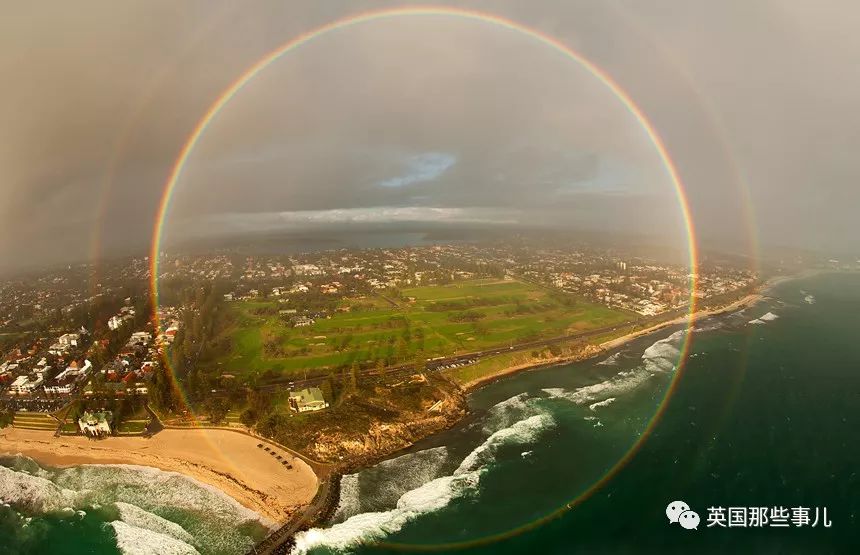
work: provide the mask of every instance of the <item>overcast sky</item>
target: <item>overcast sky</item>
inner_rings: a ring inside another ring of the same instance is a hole
[[[167,224],[168,239],[263,230],[314,230],[342,222],[506,223],[680,235],[679,205],[658,154],[634,118],[593,75],[534,39],[492,25],[453,17],[423,16],[374,21],[327,34],[279,59],[244,88],[213,122],[186,165]],[[703,238],[745,249],[751,232],[746,223],[751,213],[761,243],[844,250],[860,249],[860,189],[857,185],[860,142],[860,38],[860,7],[851,2],[701,2],[681,0],[657,2],[468,2],[454,5],[497,13],[554,36],[605,70],[630,94],[660,132],[689,192],[696,226]],[[0,272],[34,264],[79,260],[148,244],[157,205],[171,167],[188,134],[219,93],[262,56],[298,34],[347,15],[403,3],[314,1],[310,2],[150,1],[142,2],[6,3],[0,22]]]

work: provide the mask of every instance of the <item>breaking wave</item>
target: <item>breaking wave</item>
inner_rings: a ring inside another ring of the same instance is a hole
[[[341,476],[339,502],[333,516],[335,522],[344,520],[349,517],[361,512],[360,507],[360,494],[359,473],[354,473]]]
[[[609,398],[614,398],[638,387],[650,379],[652,375],[643,365],[633,369],[620,372],[611,378],[607,380],[578,388],[574,391],[570,391],[559,388],[552,388],[542,390],[552,398],[560,398],[581,405],[590,405]]]
[[[115,504],[118,510],[121,521],[132,526],[149,530],[160,534],[169,536],[188,544],[194,543],[194,538],[180,525],[155,514],[128,503],[117,501]]]
[[[186,476],[153,468],[129,465],[84,465],[67,468],[42,468],[32,459],[19,455],[14,457],[3,457],[0,466],[0,500],[32,517],[50,513],[65,519],[82,519],[89,510],[100,511],[100,515],[116,532],[119,547],[125,553],[135,553],[131,538],[168,538],[157,544],[166,546],[159,553],[196,553],[195,545],[206,553],[244,552],[265,534],[264,524],[259,516],[219,490]]]
[[[772,312],[767,312],[767,313],[756,319],[749,321],[749,324],[753,324],[757,325],[766,323],[767,322],[775,320],[780,317]]]
[[[654,372],[663,371],[665,372],[674,370],[679,359],[680,355],[680,343],[683,339],[685,335],[685,330],[680,330],[675,332],[668,337],[657,341],[645,350],[642,356],[644,362],[647,369]]]
[[[121,521],[110,522],[116,536],[117,547],[123,555],[199,555],[198,551],[192,546],[176,538],[147,529],[134,526]]]
[[[43,513],[60,511],[65,508],[72,506],[76,506],[80,496],[76,491],[61,487],[45,477],[37,476],[31,474],[25,470],[17,471],[0,465],[0,502],[4,503],[33,512]]]
[[[572,391],[559,388],[548,388],[541,390],[553,398],[564,399],[579,405],[588,405],[591,410],[608,405],[613,402],[619,396],[636,389],[656,375],[668,373],[674,371],[679,360],[680,354],[680,344],[685,334],[685,330],[679,330],[666,338],[656,341],[644,351],[641,358],[642,364],[629,370],[619,372],[607,380],[580,387]]]
[[[554,425],[554,420],[547,414],[539,414],[518,421],[493,433],[467,456],[452,474],[436,478],[403,494],[397,501],[395,508],[385,511],[359,513],[326,529],[315,528],[296,535],[293,553],[306,553],[314,549],[325,547],[331,549],[345,550],[362,543],[381,539],[402,529],[404,525],[422,516],[445,508],[453,501],[464,497],[476,491],[482,475],[494,460],[498,450],[502,445],[523,444],[534,441],[542,431]]]
[[[501,429],[494,433],[464,459],[454,473],[455,476],[479,470],[491,462],[495,457],[495,453],[499,446],[512,443],[524,444],[535,440],[539,433],[553,425],[554,421],[549,414],[538,414],[519,421],[511,426]]]
[[[601,366],[613,366],[618,364],[618,359],[620,358],[621,352],[619,351],[610,356],[597,364]]]
[[[448,459],[448,449],[443,446],[407,454],[383,461],[359,473],[349,475],[342,477],[340,501],[332,520],[336,522],[345,520],[357,514],[384,510],[393,506],[407,492],[413,490],[442,475],[442,469]]]
[[[607,406],[613,403],[617,399],[614,397],[610,397],[605,400],[593,403],[589,405],[589,409],[594,412],[598,408]]]
[[[496,430],[509,426],[523,418],[524,415],[529,415],[536,414],[540,410],[534,404],[536,400],[529,397],[528,393],[524,392],[509,398],[496,404],[488,410],[483,422],[483,431],[488,434],[492,433]]]

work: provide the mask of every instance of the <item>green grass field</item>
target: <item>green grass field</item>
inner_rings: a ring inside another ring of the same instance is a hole
[[[287,316],[277,314],[285,305],[264,301],[235,302],[230,304],[236,323],[228,332],[232,340],[231,353],[219,361],[224,369],[241,375],[267,371],[297,373],[382,359],[394,363],[470,352],[534,339],[555,337],[588,329],[616,324],[630,319],[630,315],[581,299],[555,294],[539,287],[516,281],[473,280],[450,285],[411,288],[401,290],[402,297],[391,302],[380,297],[345,299],[339,311],[306,327],[292,328]]]

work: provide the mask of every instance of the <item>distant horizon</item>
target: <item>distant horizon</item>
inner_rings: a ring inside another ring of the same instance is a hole
[[[513,226],[461,225],[429,225],[425,222],[402,222],[395,225],[375,224],[349,224],[309,230],[274,230],[230,234],[168,243],[162,251],[173,256],[202,256],[223,250],[257,249],[265,244],[269,247],[254,254],[261,256],[274,256],[321,252],[331,250],[357,250],[411,247],[462,242],[485,242],[510,240],[518,237],[532,241],[543,239],[553,242],[565,240],[565,234],[576,234],[570,238],[582,246],[667,249],[686,255],[686,245],[665,245],[665,237],[613,231]],[[756,264],[775,264],[780,257],[793,256],[818,257],[823,261],[827,257],[850,258],[852,263],[860,259],[860,254],[819,250],[811,248],[781,245],[766,245],[756,254],[746,252],[744,245],[705,241],[698,244],[701,253],[734,256],[747,259]],[[137,248],[119,249],[102,255],[96,260],[79,258],[15,268],[0,268],[0,278],[5,279],[58,270],[68,266],[110,264],[129,258],[145,258],[150,256],[151,244],[141,244]],[[395,242],[361,243],[361,238],[385,236],[400,236]],[[419,236],[405,242],[405,236]]]

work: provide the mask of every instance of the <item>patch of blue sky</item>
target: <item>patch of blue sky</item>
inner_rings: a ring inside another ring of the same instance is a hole
[[[379,186],[389,188],[398,188],[413,184],[433,181],[441,176],[456,163],[457,159],[453,154],[435,152],[430,152],[412,156],[406,161],[404,174],[377,182]]]
[[[605,157],[600,157],[594,172],[587,177],[568,181],[560,180],[560,186],[558,190],[561,193],[573,193],[582,192],[595,193],[622,194],[630,191],[630,185],[634,181],[632,173],[628,165],[622,162]]]

